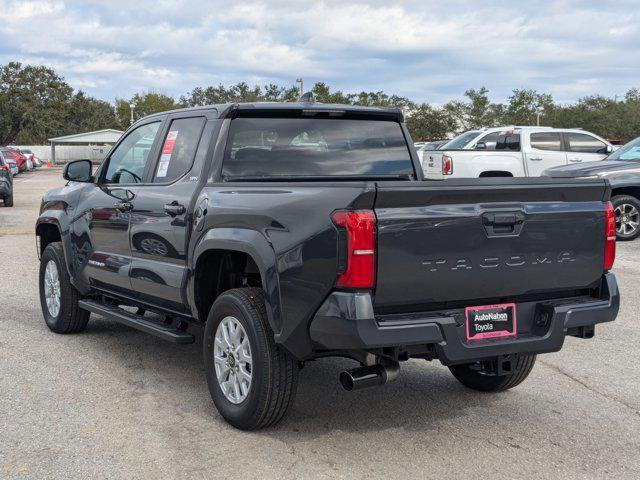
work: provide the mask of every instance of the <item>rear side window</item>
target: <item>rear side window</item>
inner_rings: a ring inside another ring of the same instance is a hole
[[[589,135],[585,134],[569,132],[570,133],[566,133],[569,143],[569,150],[572,152],[607,154],[607,145],[603,142]]]
[[[185,175],[191,168],[205,119],[202,117],[193,117],[173,120],[163,142],[159,161],[156,167],[154,178],[154,183],[169,183],[174,181]]]
[[[231,122],[223,166],[223,176],[228,179],[253,177],[272,178],[276,177],[377,176],[413,176],[414,172],[407,144],[399,123],[391,121],[319,118],[246,118],[240,117]]]
[[[560,133],[548,132],[543,132],[539,133],[531,133],[530,139],[531,147],[540,150],[558,151],[562,151],[562,145]]]

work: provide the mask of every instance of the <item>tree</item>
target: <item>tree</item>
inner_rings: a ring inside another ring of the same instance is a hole
[[[502,121],[504,113],[504,106],[501,104],[496,104],[491,102],[488,96],[489,91],[484,86],[479,89],[470,89],[465,92],[466,101],[455,100],[450,102],[444,106],[444,110],[451,116],[457,120],[456,131],[462,131],[484,127],[491,127],[499,125]]]
[[[54,70],[40,66],[23,65],[17,62],[12,62],[0,68],[0,144],[23,144],[44,143],[50,137],[58,135],[63,128],[65,116],[67,112],[66,105],[70,101],[73,90]]]
[[[553,110],[553,100],[551,94],[540,94],[534,90],[526,89],[514,89],[504,112],[503,121],[505,124],[518,125],[536,125],[537,117],[537,109],[542,108],[545,113]]]
[[[425,141],[443,139],[448,137],[451,133],[455,131],[457,125],[455,120],[446,109],[435,109],[428,104],[424,103],[418,106],[407,115],[406,122],[407,127],[414,141]]]
[[[66,112],[62,128],[59,135],[71,134],[81,132],[99,130],[117,126],[117,122],[114,107],[106,101],[98,100],[88,96],[84,92],[79,91],[71,98],[66,107]]]
[[[151,114],[175,109],[183,106],[178,103],[171,97],[161,93],[151,91],[147,92],[136,93],[130,100],[116,99],[116,114],[118,123],[121,129],[125,129],[131,124],[131,107],[133,104],[133,118],[135,122],[138,119]]]

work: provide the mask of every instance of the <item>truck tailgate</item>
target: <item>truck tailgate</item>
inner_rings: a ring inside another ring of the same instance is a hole
[[[405,306],[415,311],[462,301],[478,306],[484,300],[517,301],[518,297],[531,294],[582,289],[597,284],[603,272],[605,240],[605,217],[604,203],[611,193],[608,184],[601,180],[582,180],[569,182],[545,179],[504,179],[488,178],[444,183],[428,182],[410,184],[398,182],[379,184],[375,204],[378,229],[377,248],[377,284],[375,292],[375,309]]]

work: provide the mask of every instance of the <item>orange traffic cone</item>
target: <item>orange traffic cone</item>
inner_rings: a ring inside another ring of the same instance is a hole
[[[48,161],[46,166],[48,167],[46,168],[50,168],[52,166],[51,161]]]

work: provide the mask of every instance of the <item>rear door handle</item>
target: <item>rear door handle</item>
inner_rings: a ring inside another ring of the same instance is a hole
[[[582,159],[578,158],[571,158],[570,157],[569,162],[575,163],[579,163],[582,162]]]
[[[529,157],[529,160],[534,161],[541,161],[544,159],[541,157]]]
[[[120,201],[122,202],[118,202],[114,205],[116,209],[123,213],[126,212],[131,211],[133,208],[133,204],[130,202],[124,201]]]
[[[173,201],[172,203],[164,205],[164,212],[173,217],[184,213],[186,209],[185,209],[184,205],[179,204],[177,201]]]

